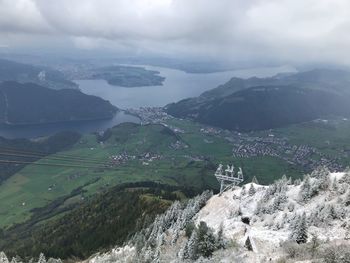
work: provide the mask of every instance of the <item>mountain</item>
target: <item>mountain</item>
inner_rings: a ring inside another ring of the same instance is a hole
[[[348,262],[350,258],[349,248],[350,228],[350,194],[348,190],[350,186],[350,176],[348,172],[342,173],[331,173],[325,168],[319,168],[302,180],[297,180],[293,183],[285,177],[268,186],[264,186],[254,183],[232,188],[221,194],[212,196],[208,191],[184,204],[176,202],[163,214],[157,217],[152,224],[135,235],[123,246],[116,247],[108,252],[94,255],[84,262],[94,263],[117,262],[238,262],[246,263],[267,262]]]
[[[3,59],[0,59],[0,82],[9,81],[16,81],[21,83],[25,83],[29,82],[31,83],[35,83],[39,85],[54,89],[64,89],[71,88],[76,89],[78,88],[77,84],[66,79],[62,73],[58,71],[49,68],[30,65]]]
[[[165,107],[167,112],[175,117],[190,118],[203,123],[227,129],[243,131],[260,130],[282,127],[291,124],[304,122],[330,115],[343,116],[348,116],[350,113],[350,107],[348,103],[350,96],[350,75],[347,71],[329,70],[319,70],[311,71],[293,74],[280,74],[270,78],[251,78],[247,79],[233,78],[227,83],[209,91],[205,92],[198,97],[186,99],[176,103],[170,104]]]
[[[0,124],[16,125],[21,124],[31,124],[48,123],[68,121],[88,120],[110,118],[115,114],[117,108],[109,103],[109,102],[97,97],[84,94],[78,90],[70,89],[55,90],[46,88],[35,84],[29,83],[23,84],[16,82],[4,82],[0,84]]]

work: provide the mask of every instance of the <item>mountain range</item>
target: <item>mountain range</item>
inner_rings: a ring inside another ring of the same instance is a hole
[[[185,118],[189,118],[207,124],[231,130],[245,131],[260,130],[264,130],[312,120],[332,115],[341,116],[348,116],[350,113],[350,107],[348,102],[350,98],[350,73],[345,71],[325,69],[317,69],[310,71],[297,73],[283,74],[279,74],[273,77],[265,78],[258,78],[254,77],[249,79],[233,78],[223,85],[211,90],[205,92],[198,97],[185,99],[175,103],[167,105],[165,108],[168,113],[176,117]]]

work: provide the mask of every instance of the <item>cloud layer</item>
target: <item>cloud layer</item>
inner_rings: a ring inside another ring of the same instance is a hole
[[[168,54],[187,54],[223,58],[231,60],[259,59],[285,61],[300,63],[307,62],[319,62],[348,64],[350,60],[348,49],[350,45],[350,1],[345,0],[182,0],[21,0],[0,0],[0,46],[24,46],[34,42],[50,43],[50,40],[59,38],[62,42],[73,43],[77,48],[90,49],[109,49],[119,51],[163,53]]]

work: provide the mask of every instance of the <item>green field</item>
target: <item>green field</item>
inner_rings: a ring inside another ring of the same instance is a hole
[[[0,227],[5,228],[17,223],[26,221],[35,213],[35,209],[46,206],[60,198],[68,199],[60,206],[67,206],[73,203],[80,202],[85,198],[112,186],[124,183],[152,181],[175,186],[188,186],[200,189],[218,189],[218,184],[213,174],[218,164],[233,164],[237,167],[242,167],[245,177],[245,181],[249,182],[253,176],[257,177],[260,183],[267,184],[285,174],[293,178],[299,177],[305,172],[299,167],[293,166],[279,158],[271,157],[232,158],[232,144],[224,139],[225,135],[204,133],[199,130],[205,126],[188,120],[170,119],[165,122],[169,128],[157,124],[141,126],[134,124],[123,124],[115,127],[101,136],[93,134],[85,135],[73,146],[66,151],[43,158],[32,165],[28,165],[0,185]],[[278,137],[287,137],[290,143],[298,145],[303,144],[308,144],[332,156],[341,156],[345,166],[350,161],[345,153],[350,147],[350,122],[345,120],[333,120],[326,122],[313,122],[290,126],[286,128],[252,134],[262,136],[272,132]],[[102,164],[110,164],[111,156],[119,155],[124,153],[129,157],[121,163],[107,168]],[[38,164],[56,164],[60,165],[73,164],[78,167],[36,165]],[[62,156],[73,156],[71,160],[52,158]],[[148,154],[157,157],[150,162]],[[75,160],[74,157],[87,158],[86,160]],[[172,132],[176,128],[178,132]]]
[[[56,160],[54,155],[38,160],[37,164],[74,164],[87,167],[77,167],[29,165],[5,181],[0,187],[0,227],[6,227],[29,219],[33,213],[33,209],[43,207],[62,197],[70,196],[66,203],[76,202],[84,198],[109,187],[123,183],[132,182],[154,181],[170,185],[187,186],[194,187],[198,189],[217,189],[218,184],[213,174],[219,163],[228,164],[234,163],[237,167],[242,166],[248,182],[254,175],[258,177],[261,183],[268,183],[284,174],[294,177],[300,176],[301,172],[276,158],[265,157],[250,159],[232,159],[232,145],[220,136],[200,133],[201,125],[185,120],[172,119],[167,122],[167,125],[181,129],[181,133],[175,133],[171,130],[161,125],[149,125],[141,126],[134,124],[124,124],[117,126],[100,138],[103,142],[99,141],[97,136],[93,134],[83,136],[80,141],[67,151],[58,154],[83,158],[88,158],[94,162]],[[122,163],[110,168],[102,168],[101,163],[110,163],[110,156],[117,155],[125,152],[130,156],[135,156],[135,160],[131,158]],[[160,158],[150,161],[142,159],[146,153],[160,156]],[[176,148],[171,146],[180,142],[181,148]]]

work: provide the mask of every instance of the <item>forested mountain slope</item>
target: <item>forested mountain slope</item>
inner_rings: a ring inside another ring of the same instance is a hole
[[[243,131],[260,130],[269,129],[312,120],[331,115],[342,116],[346,116],[350,115],[350,107],[348,102],[350,98],[350,75],[347,71],[329,70],[314,70],[311,71],[293,74],[283,74],[268,78],[255,78],[245,79],[233,78],[225,84],[207,92],[196,98],[190,98],[166,106],[167,112],[173,116],[190,118],[203,123],[227,129]]]
[[[110,118],[117,112],[117,108],[109,103],[109,102],[94,96],[84,94],[78,90],[70,89],[56,90],[50,89],[34,84],[29,83],[23,84],[16,82],[4,82],[0,84],[0,124],[34,124],[69,121],[88,120]]]

